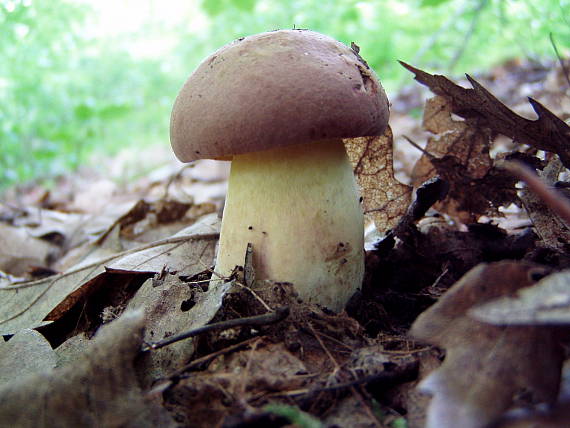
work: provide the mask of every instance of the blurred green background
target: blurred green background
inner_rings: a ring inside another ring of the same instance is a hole
[[[189,0],[185,1],[163,0],[0,0],[0,188],[37,177],[53,176],[87,162],[103,162],[125,147],[134,147],[144,157],[144,148],[158,144],[167,145],[170,109],[179,88],[201,59],[217,48],[241,36],[274,29],[307,28],[327,34],[349,44],[354,40],[361,48],[361,54],[377,72],[390,95],[404,84],[410,84],[413,78],[395,62],[400,59],[427,70],[448,74],[475,73],[508,58],[523,58],[541,61],[555,57],[549,36],[552,32],[559,50],[567,56],[570,45],[570,0]]]

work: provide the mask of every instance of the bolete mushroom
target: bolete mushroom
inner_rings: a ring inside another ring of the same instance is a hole
[[[223,47],[204,60],[187,80],[174,103],[170,127],[171,143],[176,156],[184,162],[205,158],[228,159],[232,162],[215,271],[228,276],[237,265],[243,265],[248,242],[253,245],[253,262],[256,278],[292,282],[302,300],[320,304],[334,311],[341,311],[350,297],[361,285],[364,271],[363,218],[357,186],[343,143],[343,138],[380,135],[386,127],[389,114],[388,100],[375,74],[356,51],[327,36],[307,30],[280,30],[241,38]]]

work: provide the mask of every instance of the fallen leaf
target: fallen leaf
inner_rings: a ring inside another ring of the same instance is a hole
[[[396,225],[398,220],[406,211],[411,199],[412,188],[396,180],[394,176],[393,159],[393,136],[389,125],[382,136],[376,137],[362,137],[343,140],[361,190],[365,214],[369,214],[374,220],[377,230],[383,233]]]
[[[8,342],[0,341],[0,386],[15,380],[48,369],[55,368],[57,357],[48,341],[37,331],[26,329],[11,337]]]
[[[546,408],[529,409],[506,415],[491,428],[568,428],[570,419],[570,401],[566,401]]]
[[[452,104],[452,111],[456,114],[467,119],[475,119],[480,126],[485,126],[512,139],[516,142],[558,154],[566,168],[570,168],[570,147],[567,142],[570,137],[570,127],[536,100],[529,98],[529,102],[538,116],[538,120],[529,120],[518,115],[508,108],[475,80],[467,74],[467,78],[474,88],[468,89],[458,86],[442,75],[433,75],[400,61],[400,64],[413,73],[417,81],[429,87],[432,92],[450,100]]]
[[[0,223],[0,270],[12,275],[19,276],[24,274],[33,266],[49,266],[49,259],[54,257],[60,250],[58,247],[46,241],[30,236],[26,228],[19,227],[15,227]]]
[[[531,285],[547,272],[544,268],[531,264],[519,262],[499,262],[491,264],[481,264],[471,270],[430,308],[419,316],[412,326],[410,333],[414,338],[445,348],[447,352],[443,365],[422,381],[419,388],[433,395],[428,411],[427,428],[439,428],[456,427],[469,428],[484,427],[499,417],[511,407],[540,403],[554,403],[557,397],[561,374],[562,356],[553,331],[546,328],[530,327],[494,326],[470,318],[467,313],[472,307],[497,297],[514,293],[520,289]]]
[[[439,176],[449,184],[448,198],[436,205],[437,209],[461,220],[466,223],[474,221],[480,215],[499,215],[498,207],[516,200],[515,179],[502,171],[493,171],[493,162],[489,154],[489,147],[492,137],[488,129],[471,122],[452,119],[452,105],[450,100],[437,96],[428,100],[425,106],[423,124],[425,129],[434,135],[429,138],[425,151],[414,167],[412,174],[412,182],[415,188],[433,177]],[[510,194],[505,198],[504,187],[511,188]],[[509,180],[501,179],[501,174]]]
[[[305,383],[307,371],[304,364],[287,350],[283,344],[263,344],[261,339],[253,348],[215,359],[208,370],[179,381],[168,393],[167,401],[177,403],[170,408],[184,426],[201,427],[220,426],[226,415],[239,409],[239,404],[235,399],[245,403],[261,397],[271,391],[295,390]]]
[[[144,275],[150,276],[161,271],[165,266],[182,274],[192,275],[202,270],[212,262],[214,247],[214,241],[218,233],[219,221],[215,214],[205,217],[199,222],[183,230],[173,237],[107,257],[86,265],[84,264],[57,275],[41,280],[9,286],[0,289],[3,304],[0,308],[0,334],[13,334],[21,329],[38,327],[50,323],[45,319],[57,320],[81,299],[88,295],[90,290],[106,284],[106,276],[115,274]]]
[[[142,344],[144,318],[141,311],[124,313],[121,318],[105,327],[98,333],[88,351],[74,363],[62,369],[47,370],[42,373],[14,380],[9,384],[0,387],[0,425],[18,428],[37,427],[168,427],[175,426],[166,411],[146,398],[139,386],[133,368],[133,360],[138,353]]]
[[[188,283],[181,281],[178,275],[167,274],[167,278],[158,284],[154,279],[147,280],[130,301],[127,309],[143,308],[146,317],[144,342],[157,342],[170,336],[176,335],[208,324],[221,306],[223,297],[233,285],[228,283],[203,291],[197,286],[191,287]],[[141,377],[147,386],[152,385],[155,380],[167,377],[190,360],[195,350],[195,344],[193,340],[187,339],[146,353],[137,360],[137,367]]]
[[[74,335],[65,341],[54,350],[57,356],[57,367],[60,368],[72,363],[76,361],[85,351],[90,344],[89,337],[85,332]]]
[[[462,165],[466,174],[475,179],[483,178],[492,165],[492,161],[489,155],[489,143],[491,136],[487,129],[480,127],[475,127],[471,124],[461,120],[453,120],[452,115],[452,105],[449,100],[441,96],[436,96],[426,101],[423,116],[423,127],[434,136],[429,138],[425,151],[434,157],[440,158],[447,155],[452,156]],[[428,180],[436,174],[436,170],[431,163],[429,157],[425,155],[415,164],[412,178],[416,186]]]
[[[513,295],[500,297],[482,305],[478,305],[470,310],[469,314],[478,320],[496,325],[570,325],[570,269],[560,272],[551,274],[534,285],[530,287],[520,289]]]
[[[541,245],[545,247],[556,249],[562,252],[566,252],[567,246],[570,241],[570,228],[561,218],[552,211],[539,196],[527,188],[520,191],[520,198],[527,213],[530,218],[537,233],[542,241]],[[560,174],[564,169],[559,159],[554,157],[545,167],[542,172],[538,171],[539,177],[548,185],[552,186],[557,181]]]

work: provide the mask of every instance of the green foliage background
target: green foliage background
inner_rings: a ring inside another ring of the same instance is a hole
[[[555,56],[548,35],[552,33],[560,51],[567,54],[570,47],[570,0],[195,0],[193,7],[182,10],[176,21],[142,23],[140,29],[127,34],[94,38],[85,30],[93,11],[89,4],[65,0],[0,0],[0,188],[35,177],[54,175],[94,158],[104,159],[126,146],[146,147],[151,144],[168,144],[168,128],[170,109],[179,87],[203,57],[235,38],[259,32],[282,28],[309,28],[332,36],[348,44],[354,40],[361,48],[361,54],[377,72],[390,94],[412,79],[395,61],[400,59],[430,70],[445,73],[475,72],[507,58],[520,57],[541,60]],[[171,43],[160,52],[145,56],[134,55],[128,44],[140,36],[169,39]],[[148,0],[155,7],[175,8],[178,2]],[[198,29],[189,22],[200,22]]]

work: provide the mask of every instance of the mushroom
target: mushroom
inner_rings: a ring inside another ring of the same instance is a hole
[[[389,105],[385,93],[375,74],[356,51],[327,36],[307,30],[280,30],[241,38],[219,49],[203,61],[184,84],[174,104],[170,124],[170,138],[175,155],[184,162],[207,158],[232,160],[215,270],[218,274],[227,276],[239,265],[243,265],[248,242],[253,246],[253,264],[256,278],[292,282],[301,299],[325,306],[334,311],[341,311],[351,296],[361,285],[364,272],[363,217],[358,190],[342,138],[381,135],[388,123]]]

